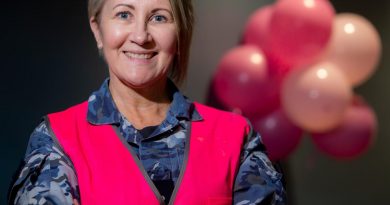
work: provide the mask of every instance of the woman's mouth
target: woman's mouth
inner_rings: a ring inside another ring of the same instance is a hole
[[[126,51],[123,53],[129,58],[133,59],[146,60],[150,59],[156,55],[157,53],[158,52],[142,53],[137,53]]]

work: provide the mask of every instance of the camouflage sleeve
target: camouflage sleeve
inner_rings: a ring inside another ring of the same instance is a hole
[[[258,133],[251,131],[248,135],[243,150],[241,158],[241,162],[238,173],[236,177],[233,196],[234,204],[237,205],[282,205],[286,204],[286,193],[282,181],[282,173],[277,172],[268,158],[265,153],[265,148]]]
[[[28,145],[24,161],[24,164],[21,168],[15,182],[11,188],[9,204],[32,205],[56,204],[61,205],[73,204],[73,200],[75,199],[79,201],[79,196],[77,179],[71,162],[63,152],[59,145],[55,143],[48,132],[47,126],[45,122],[42,122],[34,131],[31,136]]]

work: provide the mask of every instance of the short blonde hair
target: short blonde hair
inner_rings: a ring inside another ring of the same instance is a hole
[[[185,80],[187,73],[190,54],[190,49],[192,38],[194,22],[194,16],[193,11],[192,0],[169,0],[170,2],[177,30],[177,37],[178,47],[177,54],[174,58],[172,64],[172,68],[169,74],[169,76],[177,85],[181,85],[184,80]],[[88,0],[88,14],[89,18],[95,18],[99,23],[100,13],[104,5],[105,0]]]

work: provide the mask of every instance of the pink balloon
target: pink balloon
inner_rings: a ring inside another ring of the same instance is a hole
[[[273,6],[269,5],[270,6],[265,6],[258,9],[251,15],[245,27],[243,38],[244,44],[252,44],[258,46],[264,50],[268,50],[268,46],[267,44],[269,40],[269,24],[273,11]]]
[[[334,14],[334,10],[330,2],[326,0],[280,0],[275,4],[272,17],[270,23],[270,32],[269,36],[270,44],[273,53],[283,59],[286,63],[295,67],[299,67],[314,62],[323,52],[330,38]]]
[[[333,25],[333,33],[324,59],[337,65],[346,75],[350,83],[355,86],[360,84],[368,79],[374,72],[379,61],[381,52],[381,44],[380,37],[374,26],[367,20],[365,18],[355,14],[347,13],[336,15]]]
[[[338,159],[350,159],[358,157],[369,149],[373,143],[375,139],[377,124],[376,118],[375,114],[371,108],[367,105],[361,103],[359,104],[355,104],[350,106],[347,110],[340,126],[333,130],[329,132],[325,133],[313,133],[312,138],[314,143],[319,150],[329,155]]]
[[[256,117],[251,120],[256,131],[258,131],[267,149],[268,154],[271,160],[275,161],[287,158],[298,146],[302,138],[303,132],[302,130],[291,122],[283,112],[281,109],[278,109],[263,117],[257,118]]]
[[[272,15],[274,9],[274,5],[269,5],[260,8],[255,11],[250,17],[245,27],[243,38],[243,44],[249,45],[253,45],[257,46],[263,50],[266,56],[269,68],[271,75],[278,77],[282,81],[285,75],[291,70],[291,66],[285,63],[281,57],[275,55],[270,51],[269,44],[269,25]]]
[[[214,80],[214,90],[218,98],[224,105],[230,109],[241,109],[245,113],[269,112],[278,105],[279,89],[280,85],[276,79],[271,76],[268,66],[267,60],[262,52],[258,47],[251,45],[244,45],[230,50],[222,59],[218,67]]]
[[[342,119],[345,111],[350,102],[352,90],[343,74],[337,67],[330,63],[323,62],[306,69],[295,70],[286,78],[282,88],[282,104],[287,115],[295,124],[308,131],[323,132],[338,126]]]

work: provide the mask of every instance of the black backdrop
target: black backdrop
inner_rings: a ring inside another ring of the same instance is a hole
[[[99,86],[107,74],[103,61],[99,58],[92,35],[89,29],[86,5],[86,1],[73,0],[69,1],[48,0],[32,1],[16,1],[2,2],[0,6],[1,10],[0,54],[2,75],[1,80],[1,102],[0,106],[1,114],[1,147],[0,151],[1,165],[0,188],[0,204],[5,204],[7,191],[12,175],[24,153],[30,133],[39,122],[42,116],[48,113],[63,109],[73,104],[86,100],[90,93]]]

